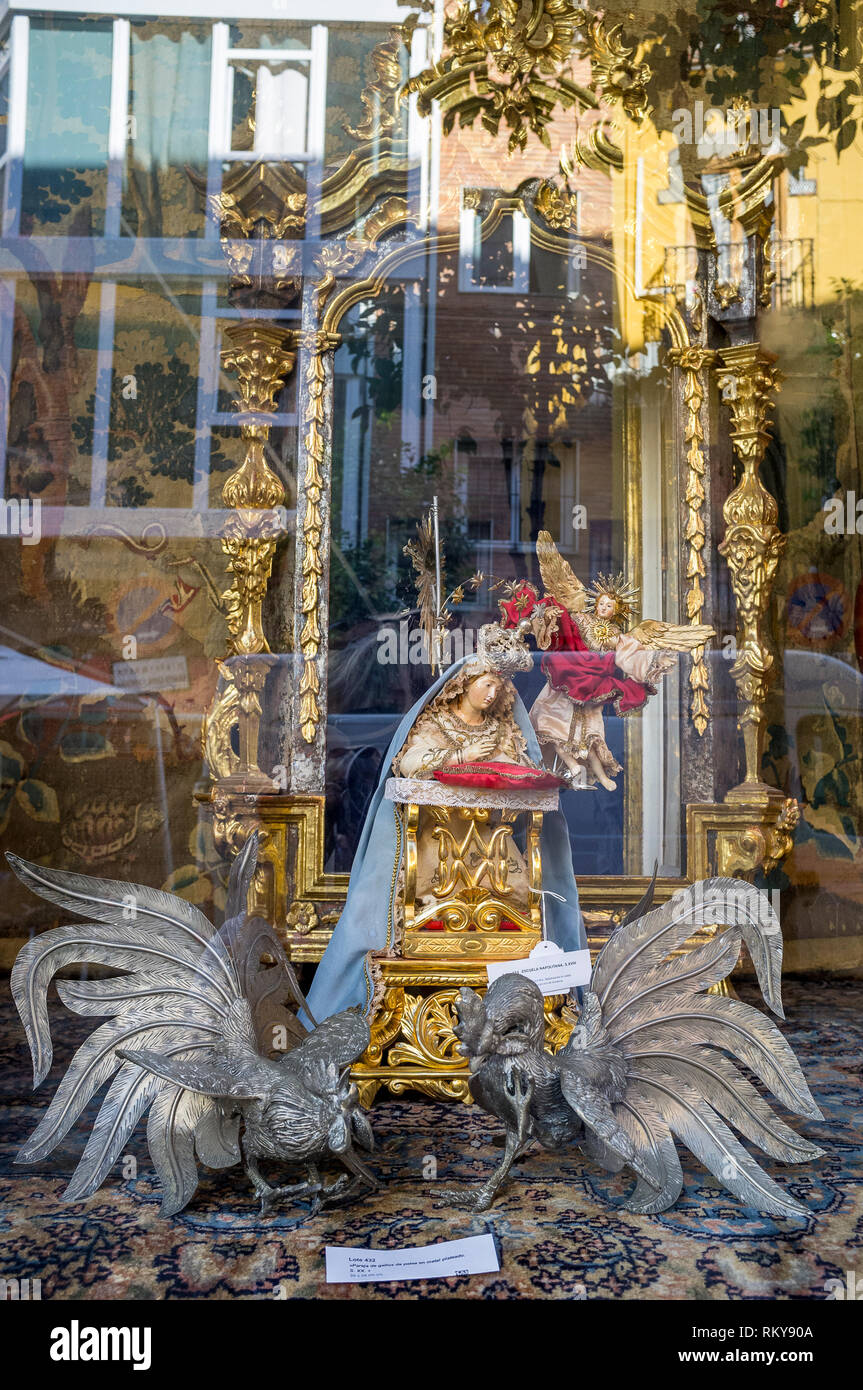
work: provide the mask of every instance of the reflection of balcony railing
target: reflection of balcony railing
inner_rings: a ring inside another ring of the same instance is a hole
[[[766,270],[774,272],[771,282],[771,308],[811,308],[815,295],[814,242],[813,238],[777,239],[768,242],[765,248]],[[696,246],[684,244],[665,248],[661,284],[681,296],[687,292],[689,286],[697,284],[698,268],[698,250]],[[717,278],[737,283],[745,272],[747,249],[746,242],[718,244],[716,255],[718,259]]]
[[[813,305],[815,296],[814,241],[811,237],[792,239],[777,239],[769,243],[770,261],[776,275],[772,291],[772,308],[807,308]]]
[[[674,290],[677,295],[683,294],[688,284],[695,281],[698,271],[698,248],[694,245],[682,244],[665,248],[661,283],[663,287]]]

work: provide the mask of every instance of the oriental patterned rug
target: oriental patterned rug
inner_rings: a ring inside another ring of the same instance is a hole
[[[797,1053],[826,1122],[805,1124],[805,1133],[827,1151],[817,1164],[786,1167],[758,1154],[760,1162],[813,1213],[808,1220],[778,1220],[739,1206],[690,1155],[681,1152],[687,1185],[678,1207],[656,1218],[636,1216],[617,1209],[633,1179],[601,1172],[574,1152],[560,1159],[534,1147],[519,1163],[491,1212],[478,1217],[436,1203],[435,1188],[478,1185],[500,1156],[494,1122],[475,1107],[398,1100],[378,1103],[372,1115],[377,1141],[373,1164],[383,1184],[378,1194],[303,1222],[295,1206],[262,1219],[242,1170],[204,1171],[197,1194],[182,1215],[163,1221],[142,1123],[124,1159],[88,1203],[69,1207],[58,1200],[87,1136],[83,1122],[51,1159],[31,1169],[12,1165],[15,1151],[40,1118],[72,1050],[88,1031],[88,1023],[54,1007],[51,1020],[60,1060],[39,1093],[30,1092],[30,1058],[8,993],[8,978],[0,981],[0,1094],[3,1106],[0,1158],[0,1276],[42,1280],[42,1299],[464,1299],[823,1299],[854,1270],[863,1279],[863,984],[850,982],[785,982],[785,1035]],[[404,1283],[327,1286],[322,1248],[328,1243],[385,1249],[417,1246],[490,1231],[496,1238],[502,1268],[495,1274]],[[743,985],[741,995],[756,1004],[756,992]]]

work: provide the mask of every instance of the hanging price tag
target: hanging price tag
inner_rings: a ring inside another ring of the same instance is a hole
[[[589,983],[591,975],[590,953],[587,949],[569,952],[565,952],[551,941],[540,941],[527,958],[512,961],[488,962],[487,969],[489,983],[505,974],[516,973],[534,981],[539,987],[544,997],[568,993],[571,988]]]

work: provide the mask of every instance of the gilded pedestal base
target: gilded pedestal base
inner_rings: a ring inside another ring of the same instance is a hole
[[[379,962],[384,994],[372,1022],[370,1047],[352,1069],[352,1079],[358,1086],[361,1105],[370,1106],[382,1087],[397,1096],[411,1090],[438,1100],[458,1100],[471,1104],[467,1063],[457,1052],[455,1001],[463,984],[484,994],[487,984],[485,964],[468,962],[463,957],[441,961],[390,959]],[[553,996],[546,1000],[546,1046],[555,1051],[566,1042],[574,1021],[562,1015],[565,996]]]
[[[451,807],[432,800],[446,791],[432,786],[427,803],[398,802],[406,849],[400,901],[402,924],[395,953],[375,957],[378,1002],[372,1018],[370,1047],[351,1072],[364,1105],[370,1104],[382,1086],[396,1095],[412,1089],[434,1098],[470,1102],[467,1065],[457,1051],[455,1003],[462,985],[484,992],[487,985],[486,960],[513,960],[513,970],[541,939],[540,897],[542,882],[540,847],[542,812],[513,810],[493,804]],[[513,881],[513,829],[522,813],[526,822],[525,878],[517,884]],[[571,1029],[558,1015],[565,998],[547,1000],[548,1036],[560,1047]],[[437,863],[419,898],[422,860]]]
[[[779,795],[763,802],[744,803],[730,798],[725,802],[713,804],[690,804],[687,808],[688,874],[691,882],[713,876],[750,878],[758,870],[767,875],[789,854],[800,815],[798,803],[792,798],[783,798]]]

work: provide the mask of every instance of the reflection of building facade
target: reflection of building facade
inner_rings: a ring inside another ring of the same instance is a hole
[[[341,901],[366,794],[389,732],[426,679],[422,667],[379,662],[378,631],[411,600],[402,546],[434,494],[443,507],[452,582],[473,572],[534,578],[534,537],[549,528],[580,575],[626,566],[641,589],[644,612],[715,625],[725,654],[689,662],[642,719],[614,730],[631,771],[616,798],[594,806],[567,797],[584,899],[599,912],[632,899],[655,858],[668,885],[699,869],[754,872],[787,850],[787,797],[802,801],[803,823],[781,884],[799,889],[794,927],[802,964],[834,959],[808,914],[807,884],[839,886],[860,857],[863,778],[849,748],[861,716],[852,609],[861,574],[859,541],[823,532],[821,501],[855,487],[861,254],[854,232],[859,151],[817,147],[794,174],[776,148],[680,150],[646,118],[636,70],[627,95],[615,89],[605,30],[572,57],[573,27],[543,81],[559,98],[539,120],[547,145],[526,125],[526,107],[490,114],[508,78],[464,51],[442,5],[427,7],[402,46],[390,34],[407,12],[394,2],[356,8],[329,0],[305,23],[247,9],[243,20],[187,12],[168,19],[10,11],[0,79],[6,105],[0,369],[7,423],[2,439],[5,496],[42,500],[44,545],[22,550],[5,542],[10,632],[115,685],[128,658],[161,712],[121,740],[110,702],[75,706],[84,756],[74,763],[52,742],[34,745],[33,704],[13,746],[28,767],[36,751],[62,820],[111,781],[125,810],[103,814],[94,838],[127,857],[110,872],[160,880],[206,898],[227,852],[257,815],[269,830],[267,891],[300,959],[316,959]],[[61,849],[56,821],[22,818],[20,797],[9,827],[24,851],[93,872],[96,861]],[[792,715],[785,650],[838,663],[807,676],[812,702]],[[198,736],[206,710],[209,780],[197,825]],[[494,615],[494,594],[461,610],[469,628]],[[773,686],[761,672],[773,641],[779,641]],[[227,634],[234,663],[215,688]],[[254,798],[276,767],[278,794]],[[732,737],[734,714],[743,717],[745,748]],[[162,794],[161,822],[142,814]],[[773,356],[787,379],[777,396]]]

